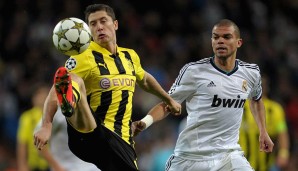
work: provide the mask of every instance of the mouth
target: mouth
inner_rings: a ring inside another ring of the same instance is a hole
[[[216,51],[220,52],[224,52],[227,51],[227,48],[222,47],[218,47],[217,49],[216,47]]]
[[[105,38],[105,34],[100,34],[99,33],[98,38],[101,39]]]

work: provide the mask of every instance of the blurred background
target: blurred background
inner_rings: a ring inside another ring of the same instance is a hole
[[[169,89],[183,65],[189,62],[212,56],[211,41],[211,30],[214,23],[220,19],[225,18],[233,20],[240,28],[244,44],[238,52],[237,58],[249,62],[258,64],[262,72],[268,76],[271,82],[269,96],[282,104],[285,109],[291,144],[290,149],[290,163],[289,170],[296,170],[298,162],[298,50],[298,0],[292,0],[170,0],[152,0],[148,1],[128,0],[104,0],[100,1],[88,0],[1,0],[0,5],[0,139],[0,170],[14,170],[16,166],[16,131],[18,127],[18,120],[22,112],[30,108],[33,85],[41,83],[51,85],[54,73],[58,67],[63,65],[67,58],[59,53],[52,44],[52,31],[55,25],[62,19],[68,17],[75,17],[84,19],[84,8],[91,3],[105,3],[114,8],[119,24],[117,35],[118,45],[135,49],[141,59],[143,68],[156,77],[165,90]],[[159,171],[160,165],[164,166],[165,162],[173,150],[179,130],[180,122],[186,115],[185,110],[183,115],[178,117],[170,116],[164,120],[152,126],[136,138],[136,149],[138,154],[140,170]],[[152,106],[160,101],[149,94],[137,89],[134,99],[134,120],[142,118]]]

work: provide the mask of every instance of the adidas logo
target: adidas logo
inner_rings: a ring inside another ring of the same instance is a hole
[[[208,87],[216,87],[216,86],[212,80],[207,86]]]

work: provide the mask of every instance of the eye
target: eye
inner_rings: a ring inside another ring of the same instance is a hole
[[[227,40],[232,38],[232,35],[225,35],[223,38]]]
[[[90,22],[90,26],[95,26],[95,22]]]
[[[213,35],[212,38],[216,40],[220,37],[219,36]]]

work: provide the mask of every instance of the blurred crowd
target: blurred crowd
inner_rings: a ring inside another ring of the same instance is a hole
[[[258,64],[262,73],[267,74],[271,82],[269,96],[281,103],[285,110],[290,137],[291,168],[295,170],[298,166],[298,57],[298,0],[180,0],[164,1],[152,0],[148,1],[128,0],[104,0],[100,1],[90,0],[86,1],[76,0],[5,0],[0,2],[0,100],[0,170],[7,170],[15,168],[16,160],[15,152],[16,132],[20,115],[23,111],[31,107],[31,97],[35,83],[41,83],[51,85],[54,73],[58,67],[63,65],[67,57],[59,53],[54,47],[52,41],[52,31],[55,25],[62,19],[68,17],[75,17],[84,19],[84,8],[91,3],[105,3],[114,8],[119,22],[119,30],[117,31],[118,45],[135,49],[140,57],[144,68],[158,79],[165,90],[168,90],[178,74],[180,67],[189,62],[212,56],[211,41],[211,29],[214,23],[220,19],[225,18],[233,20],[240,28],[244,44],[238,52],[237,58],[249,62]],[[179,117],[171,116],[157,124],[153,125],[136,138],[136,148],[139,158],[140,170],[158,171],[159,164],[164,165],[165,161],[172,152],[179,129],[180,122],[186,114]],[[134,119],[141,119],[153,105],[160,101],[155,98],[137,89],[134,102]]]

